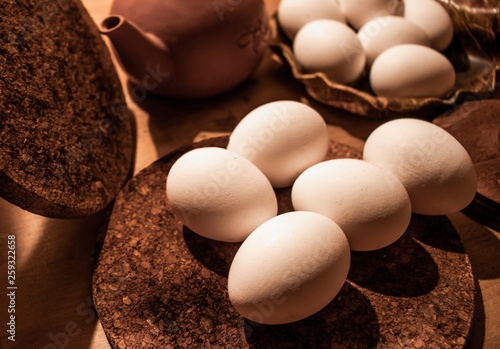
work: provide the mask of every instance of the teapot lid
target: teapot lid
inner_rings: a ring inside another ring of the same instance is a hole
[[[0,26],[0,196],[11,203],[31,212],[49,217],[68,218],[87,216],[98,212],[107,207],[130,176],[134,158],[133,116],[127,108],[121,85],[106,47],[93,20],[78,0],[54,2],[49,6],[42,6],[35,0],[18,1],[4,0],[2,6],[4,14]]]

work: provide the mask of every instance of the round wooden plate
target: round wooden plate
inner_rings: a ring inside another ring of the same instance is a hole
[[[69,218],[91,215],[107,207],[130,176],[134,160],[133,116],[127,108],[119,79],[116,73],[107,48],[100,35],[94,22],[79,0],[47,1],[26,0],[22,1],[2,0],[0,7],[0,139],[0,196],[13,204],[34,213],[50,217]]]
[[[201,142],[174,152],[154,163],[130,180],[118,196],[107,227],[96,254],[93,276],[93,294],[97,312],[111,345],[115,348],[378,348],[395,347],[426,348],[457,348],[465,345],[470,332],[475,306],[475,286],[470,264],[459,237],[446,217],[413,216],[407,232],[395,243],[383,249],[370,252],[353,252],[350,273],[344,286],[335,299],[320,312],[304,320],[290,324],[269,326],[245,320],[232,308],[227,295],[227,276],[231,261],[240,244],[218,242],[201,237],[183,226],[173,214],[166,200],[165,185],[168,171],[177,158],[190,149],[206,146],[226,147],[228,139],[224,137]],[[360,157],[359,151],[333,141],[328,158]],[[290,188],[277,190],[280,213],[291,210]],[[274,311],[271,306],[261,308],[262,313]]]

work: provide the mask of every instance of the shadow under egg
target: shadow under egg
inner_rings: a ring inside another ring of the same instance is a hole
[[[351,251],[351,266],[348,279],[356,284],[372,291],[386,295],[402,297],[413,297],[423,295],[429,293],[438,285],[439,277],[439,273],[438,266],[429,252],[420,244],[414,238],[412,232],[415,224],[411,222],[410,227],[404,235],[394,243],[384,248],[372,251],[366,251],[362,252],[356,251]]]
[[[242,243],[224,242],[206,238],[194,232],[185,226],[184,226],[182,232],[184,241],[193,257],[195,258],[207,268],[227,279],[231,263],[237,251]]]
[[[265,325],[244,319],[244,324],[246,344],[250,348],[333,348],[336,344],[351,348],[376,348],[380,335],[380,328],[377,315],[368,298],[354,286],[346,282],[335,298],[324,308],[315,314],[300,321],[279,325]]]
[[[458,234],[454,227],[446,216],[428,216],[413,214],[411,227],[413,230],[415,239],[427,245],[446,251],[464,254],[466,253],[464,246],[458,236]]]

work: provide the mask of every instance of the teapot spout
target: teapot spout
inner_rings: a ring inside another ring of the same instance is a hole
[[[163,89],[165,85],[172,77],[174,66],[171,52],[166,44],[160,39],[154,35],[143,31],[133,23],[121,16],[116,15],[112,15],[103,20],[99,28],[101,34],[106,35],[110,40],[115,56],[127,75],[130,81],[153,93],[157,93]]]

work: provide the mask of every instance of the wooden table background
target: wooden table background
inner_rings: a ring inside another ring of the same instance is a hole
[[[91,276],[90,267],[96,228],[101,217],[97,215],[86,219],[66,220],[44,218],[24,211],[0,199],[0,286],[7,280],[7,235],[16,235],[17,274],[16,315],[16,342],[7,341],[6,331],[8,296],[0,297],[1,348],[39,348],[110,349],[109,344],[93,309],[91,298]],[[315,107],[327,120],[331,137],[360,149],[365,138],[382,121],[375,121],[333,111],[312,101],[277,58],[268,52],[258,70],[244,85],[227,94],[196,103],[176,102],[150,96],[142,104],[135,103],[126,90],[128,103],[136,118],[138,137],[138,144],[135,172],[139,171],[158,158],[181,145],[210,133],[229,132],[244,115],[259,105],[275,100],[286,99],[300,100]],[[474,274],[478,281],[482,300],[479,308],[479,320],[474,333],[473,348],[500,348],[500,233],[484,227],[460,213],[448,216],[459,233],[470,257]],[[111,0],[82,0],[97,24],[108,15]],[[266,0],[270,13],[274,12],[280,0]],[[127,85],[123,72],[118,68],[120,77],[126,89]],[[498,88],[491,98],[500,98]]]

